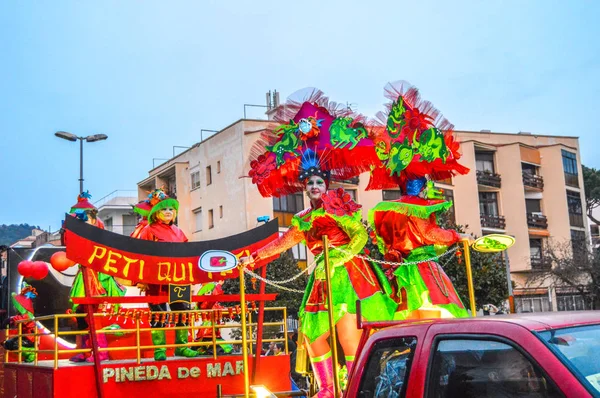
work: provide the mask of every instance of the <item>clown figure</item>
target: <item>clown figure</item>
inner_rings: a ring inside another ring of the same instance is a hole
[[[187,242],[188,240],[183,231],[174,224],[179,206],[178,200],[168,197],[162,190],[157,190],[155,196],[159,199],[152,207],[148,214],[148,225],[143,228],[139,235],[139,239],[149,240],[159,242]],[[168,286],[150,284],[138,283],[138,287],[148,295],[159,296],[168,296]],[[166,344],[166,335],[164,330],[152,330],[152,340],[155,345],[162,345]],[[179,347],[175,349],[175,356],[191,357],[195,357],[199,354],[188,347]],[[176,330],[176,344],[188,344],[188,330],[184,329]],[[173,303],[169,306],[171,311],[185,311],[191,309],[187,303]],[[154,355],[155,360],[166,360],[166,348],[155,348]],[[166,303],[162,304],[148,304],[151,310],[157,312],[169,311]],[[164,323],[158,320],[163,318],[156,316],[152,323],[152,328],[160,328],[164,327]],[[184,317],[179,316],[179,322],[175,325],[179,328],[187,325],[180,320]]]

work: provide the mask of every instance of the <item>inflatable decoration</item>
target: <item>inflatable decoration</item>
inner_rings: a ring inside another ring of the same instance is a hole
[[[66,256],[66,252],[61,251],[54,253],[51,257],[50,262],[53,268],[58,272],[62,272],[71,267],[76,263],[70,260]]]

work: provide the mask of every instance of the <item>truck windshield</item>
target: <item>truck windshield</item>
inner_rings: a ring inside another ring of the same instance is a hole
[[[539,335],[550,347],[565,364],[575,369],[576,376],[580,378],[584,384],[592,387],[595,392],[595,396],[600,396],[600,325],[593,325],[559,329],[539,333]]]

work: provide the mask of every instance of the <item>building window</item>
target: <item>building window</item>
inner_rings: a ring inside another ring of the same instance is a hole
[[[596,224],[591,224],[590,227],[590,231],[592,236],[594,237],[598,237],[600,234],[600,230],[598,225]]]
[[[579,186],[578,175],[577,158],[575,153],[570,152],[563,149],[562,152],[563,167],[565,176],[565,183],[570,186],[577,187]]]
[[[104,221],[105,230],[112,232],[113,232],[113,221],[112,217],[108,217],[110,218],[106,218]]]
[[[443,195],[444,199],[448,202],[452,202],[452,207],[451,207],[447,210],[445,214],[447,218],[452,224],[456,224],[454,200],[453,191],[454,190],[448,189],[444,189],[443,191]]]
[[[571,239],[571,246],[573,251],[574,259],[576,260],[579,258],[581,262],[586,261],[584,257],[587,254],[587,244],[586,235],[584,231],[575,230],[571,229],[570,231]],[[584,256],[582,257],[577,257],[579,256]]]
[[[196,189],[200,187],[200,175],[199,171],[196,171],[191,173],[191,190]]]
[[[497,192],[479,192],[479,197],[480,213],[486,215],[493,216],[497,216],[499,215],[497,199]]]
[[[589,306],[586,306],[586,302],[583,296],[579,294],[557,294],[557,305],[558,311],[575,311],[590,310]]]
[[[291,248],[293,256],[296,260],[302,261],[306,261],[307,259],[307,250],[305,245],[303,244],[298,244],[294,246]]]
[[[488,172],[493,174],[495,173],[494,162],[494,152],[475,152],[476,164],[476,170],[482,172]]]
[[[221,204],[219,207],[219,215],[220,217],[218,218],[223,218],[223,207]]]
[[[195,224],[196,228],[196,232],[201,231],[202,231],[202,224],[203,220],[202,213],[202,208],[201,208],[194,212]]]
[[[542,239],[531,238],[529,239],[530,249],[530,260],[532,268],[538,268],[542,265],[543,253],[543,246]]]
[[[545,312],[552,311],[549,298],[547,294],[543,294],[541,295],[532,295],[520,296],[515,298],[515,303],[516,309],[518,313]]]
[[[526,212],[530,214],[536,214],[540,215],[542,214],[541,207],[541,200],[537,199],[526,199]]]
[[[402,195],[400,190],[382,190],[382,196],[384,201],[391,201],[399,199]]]
[[[522,168],[522,172],[525,174],[532,175],[538,175],[538,166],[533,165],[528,163],[523,163],[521,164]]]
[[[571,226],[580,227],[584,227],[583,220],[583,214],[581,198],[580,193],[568,190],[566,192],[567,197],[567,201],[570,223]]]
[[[207,166],[206,169],[206,185],[210,185],[212,182],[211,166]]]
[[[217,173],[218,175],[221,171],[221,165],[220,161],[217,161]]]
[[[295,214],[303,210],[303,194],[295,194],[279,197],[273,197],[273,210],[276,211]]]
[[[356,201],[357,199],[357,190],[355,189],[346,189],[345,192],[349,194],[351,196],[352,200]]]
[[[214,224],[213,209],[209,209],[208,212],[208,225],[209,229],[214,228]]]

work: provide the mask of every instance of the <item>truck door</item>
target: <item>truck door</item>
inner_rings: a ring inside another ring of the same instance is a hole
[[[429,355],[422,355],[421,359],[428,359],[426,378],[422,383],[424,387],[423,396],[430,398],[461,397],[541,397],[590,396],[569,381],[569,375],[560,372],[559,368],[555,367],[557,359],[552,359],[549,352],[531,332],[519,325],[495,322],[485,333],[480,321],[477,330],[468,330],[470,326],[465,323],[455,326],[454,330],[448,329],[446,325],[435,325],[430,328],[424,342],[424,346],[430,346]]]

